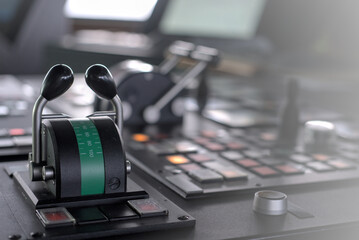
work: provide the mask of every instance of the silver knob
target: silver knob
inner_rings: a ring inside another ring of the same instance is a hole
[[[268,190],[264,190],[255,193],[253,204],[253,210],[256,212],[267,215],[282,215],[286,213],[287,211],[287,195],[281,192],[274,191]]]
[[[309,121],[305,123],[303,141],[304,139],[304,148],[305,152],[310,153],[326,153],[335,152],[336,139],[337,137],[334,124],[330,122],[326,121]]]
[[[55,172],[53,167],[49,166],[43,166],[42,169],[42,178],[44,181],[51,180],[55,178]]]

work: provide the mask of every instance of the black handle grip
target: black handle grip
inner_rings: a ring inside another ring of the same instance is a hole
[[[88,68],[85,74],[85,79],[88,86],[99,96],[108,100],[110,100],[114,98],[117,94],[117,92],[115,84],[112,76],[109,70],[104,65],[98,64],[94,64]]]
[[[71,68],[68,66],[64,64],[57,64],[52,67],[48,72],[45,77],[42,84],[41,94],[45,99],[49,101],[54,99],[58,97],[67,91],[71,86],[74,80],[73,72]]]

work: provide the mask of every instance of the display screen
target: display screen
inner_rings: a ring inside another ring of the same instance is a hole
[[[160,23],[160,31],[165,34],[176,35],[205,37],[228,38],[250,39],[254,37],[265,5],[265,0],[198,0],[194,1],[188,0],[170,0]]]
[[[20,29],[27,12],[29,9],[33,1],[21,0],[0,0],[0,34],[5,38],[10,41],[14,41],[19,30]]]

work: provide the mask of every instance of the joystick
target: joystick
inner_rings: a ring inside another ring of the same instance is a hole
[[[150,124],[166,124],[177,123],[181,121],[184,112],[183,101],[181,101],[184,90],[193,82],[196,77],[203,73],[209,64],[216,64],[218,61],[218,52],[216,49],[199,46],[195,47],[193,44],[180,41],[175,41],[169,48],[170,56],[161,64],[157,67],[138,61],[130,60],[119,64],[117,78],[117,92],[122,97],[124,109],[124,118],[125,124],[134,126]],[[183,73],[183,75],[173,80],[171,72],[184,56],[196,61],[195,65]],[[95,104],[95,110],[107,110],[111,107],[98,100]],[[203,91],[199,94],[202,99],[198,101],[200,105],[203,105]],[[203,89],[203,80],[199,83]],[[137,70],[132,66],[137,65]]]
[[[297,102],[298,94],[298,80],[294,79],[290,79],[287,86],[287,100],[286,105],[282,113],[281,118],[277,141],[274,150],[274,154],[285,155],[290,154],[296,146],[297,142],[299,128],[300,124],[298,104]]]
[[[99,96],[112,102],[115,109],[116,123],[110,118],[109,113],[96,113],[85,118],[72,118],[61,114],[49,115],[42,115],[42,111],[47,101],[53,100],[68,90],[73,81],[73,72],[67,65],[56,65],[50,69],[44,80],[40,96],[35,104],[33,114],[33,152],[30,156],[30,175],[32,181],[43,181],[49,190],[56,199],[62,199],[87,196],[88,195],[107,195],[126,192],[126,181],[130,166],[126,158],[121,134],[122,126],[122,112],[121,101],[117,94],[116,88],[111,74],[105,66],[96,63],[88,68],[85,75],[86,81],[90,88]]]

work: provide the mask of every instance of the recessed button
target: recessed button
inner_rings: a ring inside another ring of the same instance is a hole
[[[217,173],[209,169],[198,169],[189,172],[189,176],[193,177],[196,180],[202,183],[217,182],[219,182],[223,180],[223,177]]]
[[[163,207],[156,201],[152,198],[145,198],[147,199],[143,199],[129,200],[128,203],[141,217],[146,217],[155,216],[168,215],[168,210]]]
[[[102,206],[100,207],[101,211],[105,214],[107,218],[111,221],[125,220],[139,218],[139,215],[138,215],[129,207],[125,204],[116,204],[112,205],[108,205]]]
[[[267,166],[263,166],[259,167],[255,167],[250,169],[255,172],[257,174],[262,177],[269,177],[278,176],[279,174],[278,172],[271,168]]]
[[[68,210],[71,214],[76,220],[77,224],[81,225],[84,224],[89,224],[105,222],[109,221],[107,219],[98,208],[94,207],[85,207],[83,208],[69,208]]]
[[[179,174],[175,175],[166,177],[167,180],[180,189],[188,195],[190,195],[201,194],[203,191],[204,190],[192,182],[188,176],[183,174]]]

